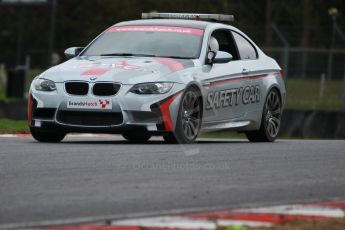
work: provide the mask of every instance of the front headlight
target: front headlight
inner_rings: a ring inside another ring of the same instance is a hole
[[[44,79],[36,79],[34,83],[35,87],[36,90],[41,91],[52,91],[56,90],[56,86],[54,82],[50,80]]]
[[[137,94],[164,94],[168,92],[169,92],[173,85],[173,83],[169,82],[159,82],[155,83],[142,83],[134,85],[130,90],[130,92]]]

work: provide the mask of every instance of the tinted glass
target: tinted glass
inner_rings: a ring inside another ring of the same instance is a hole
[[[191,28],[156,26],[123,26],[121,27],[113,27],[109,29],[94,42],[82,55],[92,56],[94,55],[117,54],[126,53],[131,54],[150,55],[166,57],[198,58],[200,53],[201,44],[202,40],[203,30]]]
[[[248,40],[243,37],[237,33],[233,32],[233,35],[237,45],[240,55],[241,59],[257,59],[257,54],[255,49]]]
[[[217,30],[212,33],[212,36],[217,39],[217,40],[219,44],[219,49],[220,51],[224,51],[230,53],[233,57],[232,61],[233,60],[238,60],[240,59],[238,53],[236,45],[230,31],[221,29],[222,30]]]

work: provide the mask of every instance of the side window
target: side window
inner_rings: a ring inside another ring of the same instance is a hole
[[[253,46],[249,41],[239,34],[235,32],[232,32],[234,38],[236,42],[240,55],[241,59],[251,59],[249,60],[257,59],[257,54],[256,50]]]
[[[213,37],[216,38],[219,44],[219,51],[224,51],[229,53],[233,56],[233,60],[240,60],[239,54],[238,54],[237,50],[236,45],[230,31],[225,29],[221,29],[219,30],[215,30],[212,34]]]

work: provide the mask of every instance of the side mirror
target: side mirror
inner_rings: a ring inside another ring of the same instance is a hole
[[[79,55],[84,48],[85,47],[72,47],[67,49],[66,49],[64,53],[67,58],[70,59],[75,57]]]
[[[212,63],[226,63],[230,62],[233,58],[233,56],[229,53],[222,51],[218,51]]]

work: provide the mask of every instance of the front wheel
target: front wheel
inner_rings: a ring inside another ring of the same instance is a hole
[[[30,131],[34,139],[40,142],[57,143],[62,141],[66,135],[64,132],[55,130],[46,130],[46,129],[30,127]]]
[[[202,105],[201,96],[199,92],[192,87],[187,89],[183,95],[181,102],[174,132],[167,135],[163,136],[164,140],[168,143],[172,143],[189,144],[194,143],[198,135],[200,129],[202,112]]]
[[[249,131],[245,133],[250,142],[273,142],[277,137],[280,129],[282,109],[282,105],[279,93],[276,88],[269,91],[269,92],[265,102],[262,116],[260,129],[256,131]]]

